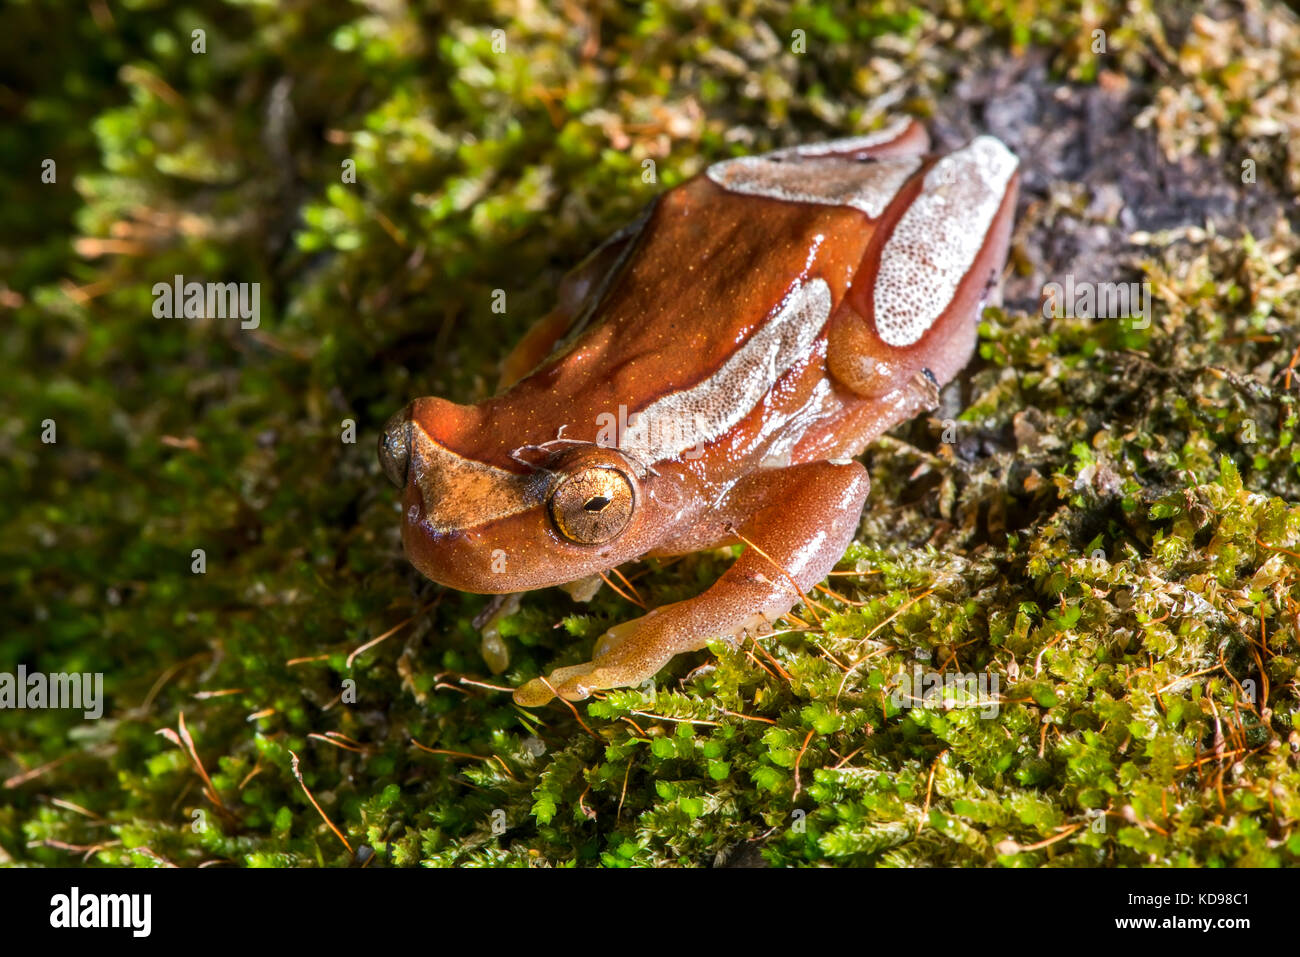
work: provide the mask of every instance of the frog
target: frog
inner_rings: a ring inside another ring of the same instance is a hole
[[[586,660],[527,680],[512,692],[524,708],[647,683],[675,656],[767,632],[833,570],[855,537],[871,484],[860,456],[882,433],[936,407],[940,390],[968,365],[985,305],[999,300],[1018,194],[1019,160],[999,139],[983,134],[948,152],[933,152],[923,123],[898,116],[873,132],[720,160],[652,200],[635,220],[608,238],[557,283],[555,304],[503,360],[496,394],[470,405],[432,396],[416,398],[386,421],[378,442],[381,469],[401,492],[401,535],[405,556],[423,576],[462,592],[504,595],[578,582],[633,561],[740,546],[732,565],[697,596],[661,605],[603,631]]]

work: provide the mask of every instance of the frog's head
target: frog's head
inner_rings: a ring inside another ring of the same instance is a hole
[[[404,492],[402,537],[407,557],[426,577],[459,590],[482,593],[505,593],[566,583],[614,566],[645,551],[644,490],[635,465],[616,449],[586,443],[555,442],[513,449],[505,456],[489,437],[503,425],[479,406],[461,406],[433,397],[419,398],[388,420],[379,441],[379,457],[385,473]]]

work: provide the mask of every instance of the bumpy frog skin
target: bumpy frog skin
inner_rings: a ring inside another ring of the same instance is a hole
[[[612,627],[597,641],[590,661],[529,681],[514,693],[518,704],[538,707],[557,694],[576,701],[596,690],[640,684],[678,653],[701,649],[714,637],[738,637],[784,615],[833,568],[854,536],[869,487],[867,471],[855,458],[881,433],[936,404],[937,389],[958,374],[973,352],[977,318],[1005,263],[1017,192],[1017,160],[1000,142],[984,135],[946,156],[928,155],[928,136],[918,123],[902,118],[877,133],[721,162],[654,201],[636,222],[611,237],[560,283],[557,307],[534,327],[504,362],[501,392],[471,407],[425,396],[390,418],[379,444],[383,469],[403,491],[403,541],[407,557],[426,577],[460,590],[501,594],[573,582],[641,557],[674,555],[745,541],[742,557],[705,592]]]

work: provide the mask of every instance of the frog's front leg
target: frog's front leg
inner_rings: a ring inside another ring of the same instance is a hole
[[[717,524],[718,539],[747,540],[751,546],[711,588],[695,598],[662,606],[641,617],[615,626],[597,641],[593,661],[554,670],[547,679],[535,678],[515,691],[514,700],[528,707],[543,705],[557,693],[571,701],[586,698],[594,690],[635,685],[655,675],[674,655],[703,648],[711,638],[732,636],[785,615],[835,565],[854,536],[869,487],[867,472],[859,462],[840,464],[820,462],[758,472],[738,484],[710,514],[708,520]]]

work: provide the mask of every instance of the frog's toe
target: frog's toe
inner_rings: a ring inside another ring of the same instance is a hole
[[[592,661],[556,669],[545,679],[533,679],[515,692],[515,701],[523,706],[534,707],[546,703],[556,694],[572,701],[588,698],[593,691],[638,685],[655,675],[674,654],[703,646],[703,641],[683,641],[671,627],[670,618],[657,609],[640,618],[621,623],[608,630],[596,643]]]
[[[586,700],[594,691],[622,687],[637,684],[645,678],[639,673],[629,673],[622,669],[601,667],[592,662],[571,668],[559,669],[552,677],[552,682],[558,695],[570,701]]]
[[[579,665],[564,667],[556,669],[544,679],[539,677],[529,681],[515,691],[513,697],[516,704],[525,707],[537,707],[547,704],[556,694],[569,700],[581,700],[589,696],[593,689],[605,686],[582,680],[596,669],[594,662],[586,662]]]
[[[518,688],[513,693],[513,702],[522,707],[540,707],[548,703],[554,696],[554,691],[540,678],[534,678]]]
[[[591,691],[608,686],[600,683],[601,677],[595,662],[585,662],[578,665],[558,668],[553,671],[548,679],[558,695],[572,701],[581,700],[589,697]]]
[[[524,707],[535,707],[547,704],[555,694],[572,702],[588,698],[594,691],[636,685],[653,676],[662,662],[648,668],[640,660],[618,661],[617,656],[606,653],[589,662],[555,669],[546,679],[536,678],[517,689],[514,694],[514,701]]]

